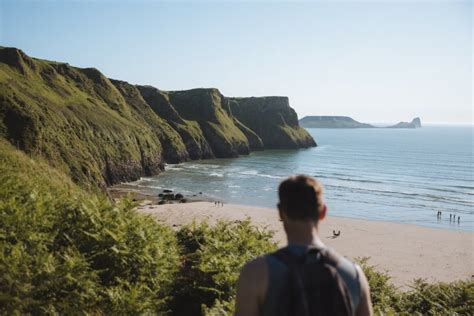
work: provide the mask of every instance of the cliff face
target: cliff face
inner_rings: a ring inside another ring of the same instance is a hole
[[[246,136],[234,123],[233,119],[227,110],[227,99],[216,89],[195,89],[184,91],[175,91],[167,92],[169,100],[174,107],[183,119],[189,120],[197,123],[203,134],[209,143],[216,157],[235,157],[241,154],[248,154],[250,151],[249,143]]]
[[[229,98],[229,103],[231,112],[237,119],[256,133],[261,139],[266,148],[276,149],[303,148],[316,146],[314,139],[310,136],[308,132],[299,126],[297,115],[295,111],[289,106],[289,101],[287,97],[264,97],[258,98],[253,97],[249,98]]]
[[[294,148],[314,145],[314,141],[298,124],[296,113],[289,107],[287,98],[266,98],[232,99],[226,98],[216,89],[196,89],[185,91],[162,91],[149,86],[135,86],[123,81],[109,79],[94,68],[76,68],[67,64],[35,59],[14,48],[0,48],[0,136],[32,156],[41,157],[55,167],[65,171],[74,181],[91,188],[102,187],[119,182],[135,180],[141,176],[157,174],[163,170],[165,162],[174,163],[191,159],[218,157],[234,157],[264,148]]]
[[[12,48],[2,48],[0,52],[0,58],[7,55],[12,63],[0,62],[0,136],[31,155],[43,157],[53,165],[69,174],[73,180],[91,188],[97,186],[104,187],[109,184],[136,179],[142,175],[151,175],[163,170],[163,147],[158,137],[159,131],[149,125],[138,107],[134,107],[127,103],[126,99],[111,81],[95,69],[81,69],[62,64],[30,58],[20,51]],[[181,158],[187,158],[186,152],[182,151],[177,155]]]
[[[171,103],[167,93],[150,86],[137,86],[141,94],[153,111],[169,123],[180,135],[185,145],[191,159],[202,159],[215,157],[214,153],[203,132],[199,125],[196,121],[186,120],[182,118],[176,109]]]

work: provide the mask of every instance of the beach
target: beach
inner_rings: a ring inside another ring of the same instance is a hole
[[[329,216],[320,223],[320,237],[325,244],[336,249],[339,253],[349,258],[370,257],[369,263],[375,266],[378,271],[387,271],[392,277],[391,282],[402,289],[408,289],[412,281],[417,278],[422,278],[430,282],[449,282],[457,280],[472,280],[474,273],[474,233],[470,232],[431,228],[414,225],[389,222],[364,220],[340,217]],[[213,202],[200,202],[158,205],[151,202],[144,202],[136,210],[141,213],[150,215],[156,220],[176,228],[197,221],[207,220],[211,223],[221,220],[242,220],[248,217],[255,226],[264,227],[274,232],[275,241],[281,246],[286,245],[286,238],[276,210],[272,209],[226,203],[222,206],[218,206]],[[333,230],[342,232],[339,237],[333,238]]]

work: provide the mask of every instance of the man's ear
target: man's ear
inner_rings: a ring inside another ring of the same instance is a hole
[[[323,205],[319,218],[319,220],[323,220],[326,216],[327,211],[327,207],[326,204],[323,204]]]
[[[280,221],[283,221],[283,219],[286,219],[286,215],[280,203],[277,204],[277,205],[279,213],[279,217]]]

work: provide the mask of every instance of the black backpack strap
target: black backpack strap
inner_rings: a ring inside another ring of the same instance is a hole
[[[306,252],[300,255],[298,255],[293,252],[287,247],[275,251],[272,255],[278,260],[287,266],[289,271],[288,280],[291,280],[290,288],[297,289],[296,294],[303,293],[305,292],[303,277],[300,269],[305,262],[306,258]],[[293,292],[289,291],[285,296],[286,299],[282,299],[280,303],[281,304],[279,312],[283,315],[290,315],[295,311],[293,306],[298,306],[298,316],[309,316],[310,312],[307,297],[298,295],[296,298]]]
[[[330,248],[321,248],[321,253],[326,263],[333,265],[335,267],[345,283],[350,296],[351,304],[354,312],[356,311],[361,299],[361,289],[359,272],[356,265],[351,261],[347,259],[340,255]]]

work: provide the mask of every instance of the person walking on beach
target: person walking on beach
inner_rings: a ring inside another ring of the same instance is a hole
[[[237,284],[237,292],[235,310],[235,316],[280,315],[373,315],[368,282],[360,267],[324,245],[318,235],[319,225],[326,215],[326,206],[323,201],[322,185],[311,177],[300,175],[285,179],[280,185],[278,191],[279,198],[278,209],[288,241],[288,245],[276,251],[250,261],[242,268]]]

